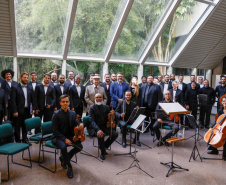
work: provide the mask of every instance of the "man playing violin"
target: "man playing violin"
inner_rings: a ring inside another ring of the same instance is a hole
[[[132,95],[131,91],[126,91],[125,94],[125,100],[120,102],[119,103],[115,111],[116,117],[118,118],[118,122],[121,127],[122,135],[122,147],[125,148],[126,146],[126,141],[127,125],[132,125],[133,121],[132,120],[128,122],[127,122],[132,112],[136,107],[136,103],[132,101],[131,100]],[[139,141],[139,132],[138,132],[137,136],[137,140],[138,141],[134,140],[136,142],[137,146],[141,146],[141,145]],[[139,108],[138,106],[137,108]]]
[[[109,148],[114,141],[115,141],[118,136],[118,133],[113,129],[109,128],[108,129],[106,125],[108,121],[108,114],[114,114],[114,110],[110,111],[110,110],[109,106],[103,104],[103,98],[102,94],[98,93],[95,96],[95,102],[94,104],[90,106],[89,113],[91,125],[88,129],[89,135],[92,136],[97,136],[98,140],[99,150],[100,148],[101,152],[100,158],[103,160],[105,160],[105,155],[107,155],[106,148]],[[104,134],[110,135],[109,136],[109,137],[105,142],[104,139]]]
[[[175,124],[173,120],[169,119],[163,120],[159,118],[158,118],[156,122],[154,123],[153,128],[156,134],[158,140],[160,140],[160,133],[161,135],[160,131],[161,125],[162,123],[162,126],[168,125],[169,126],[172,128],[170,132],[165,136],[162,139],[163,142],[167,145],[169,144],[166,142],[166,138],[167,139],[175,135],[179,130],[179,126],[176,124]],[[165,100],[159,103],[174,103],[171,100],[171,94],[169,90],[167,90],[164,94],[164,96]],[[159,141],[158,146],[161,146],[162,144],[162,142],[160,142]],[[162,108],[158,105],[156,109],[160,109]]]
[[[79,124],[77,121],[76,113],[75,112],[68,109],[70,103],[69,99],[71,98],[67,95],[65,94],[60,97],[60,101],[61,109],[58,110],[54,112],[54,114],[52,118],[52,130],[53,132],[52,143],[58,147],[61,151],[62,156],[60,156],[61,165],[64,169],[68,168],[67,175],[69,178],[73,178],[73,171],[72,166],[70,162],[72,157],[77,153],[81,151],[83,147],[81,143],[81,141],[73,142],[74,133],[74,129],[77,125],[81,131],[84,127],[83,128],[83,124]],[[67,152],[67,147],[69,146],[73,146],[73,148],[69,151],[71,152]]]

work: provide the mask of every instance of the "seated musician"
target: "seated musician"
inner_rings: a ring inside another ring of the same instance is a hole
[[[73,178],[73,170],[70,162],[72,157],[77,153],[81,151],[83,147],[80,141],[76,142],[73,142],[74,131],[74,127],[78,126],[79,125],[79,129],[83,129],[83,125],[78,123],[76,119],[76,114],[74,111],[68,110],[69,104],[70,106],[69,96],[65,94],[60,97],[60,101],[61,109],[58,110],[54,112],[54,114],[52,118],[52,128],[53,134],[52,143],[58,147],[61,151],[62,156],[60,156],[61,165],[64,169],[68,168],[67,175],[69,178]],[[67,151],[67,147],[72,145],[73,143],[73,148],[68,153]]]
[[[226,114],[226,97],[223,97],[222,100],[222,105],[223,105],[221,109],[218,110],[218,117],[223,114]],[[219,151],[218,153],[218,149],[210,145],[209,144],[208,150],[212,150],[207,153],[209,154],[218,155]],[[226,142],[223,146],[223,153],[222,158],[225,162],[226,160]],[[213,128],[215,125],[215,124],[211,127]]]
[[[156,122],[154,123],[153,128],[156,134],[158,140],[160,140],[160,129],[162,124],[162,127],[168,125],[166,126],[170,126],[172,128],[170,132],[165,136],[162,139],[162,140],[166,145],[170,145],[166,142],[166,139],[168,139],[176,134],[179,130],[179,129],[178,125],[174,123],[174,121],[169,119],[165,120],[163,120],[159,118],[158,118]],[[171,94],[169,90],[167,90],[164,94],[164,98],[166,99],[159,103],[172,103],[171,98]],[[162,142],[160,142],[159,141],[158,146],[161,146],[162,144]],[[158,104],[157,109],[161,109],[161,108]]]
[[[125,148],[126,146],[126,141],[127,125],[132,125],[134,120],[132,120],[127,123],[127,121],[129,118],[132,112],[136,106],[136,103],[132,101],[131,100],[132,95],[131,91],[126,91],[125,94],[125,100],[118,103],[117,107],[115,111],[116,116],[118,119],[118,123],[121,127],[122,135],[122,147]],[[139,131],[137,134],[137,142],[135,139],[134,142],[136,142],[137,146],[141,146],[140,142],[139,141]],[[123,106],[124,106],[124,110],[123,111]],[[123,104],[124,102],[124,105]]]
[[[95,102],[94,104],[90,106],[89,113],[91,125],[88,129],[89,135],[92,136],[97,136],[98,138],[98,145],[101,152],[100,158],[103,160],[105,160],[105,155],[107,155],[106,149],[110,147],[111,145],[115,140],[118,136],[118,134],[113,128],[111,132],[111,127],[107,128],[108,116],[109,113],[114,114],[114,111],[110,111],[110,110],[109,106],[102,104],[103,102],[103,98],[102,94],[98,93],[95,96]],[[109,135],[109,137],[105,142],[104,139],[104,134],[105,134]]]

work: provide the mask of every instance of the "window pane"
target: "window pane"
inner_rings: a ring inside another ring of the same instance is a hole
[[[20,74],[24,72],[28,72],[29,74],[33,71],[37,72],[37,79],[38,81],[42,81],[44,73],[50,73],[55,72],[59,75],[61,73],[61,69],[62,61],[54,60],[41,59],[31,58],[19,58],[17,59],[18,65],[18,82],[20,79]]]
[[[136,65],[129,64],[113,63],[109,63],[108,67],[109,71],[110,74],[114,74],[113,73],[117,74],[118,72],[122,72],[124,76],[124,81],[128,83],[130,83],[130,81],[133,76],[137,76],[137,70],[138,66]]]
[[[15,2],[16,27],[17,45],[18,49],[17,49],[19,53],[24,53],[47,54],[62,54],[62,50],[65,28],[66,25],[69,6],[69,0],[56,0],[52,1],[46,0],[47,1],[27,0],[14,0]]]
[[[184,41],[188,36],[190,32],[199,20],[208,7],[209,5],[191,0],[183,0],[179,7],[177,9],[170,22],[167,26],[162,35],[159,39],[158,43],[155,46],[147,61],[168,62],[177,51]]]
[[[75,75],[79,74],[81,76],[82,80],[81,84],[85,85],[89,82],[90,74],[99,73],[101,78],[102,78],[103,70],[103,63],[96,62],[92,62],[76,61],[67,61],[67,77],[69,71],[74,71]]]
[[[106,0],[83,0],[78,2],[78,5],[75,18],[74,25],[71,38],[69,51],[69,55],[78,55],[83,56],[81,55],[100,57],[104,57],[105,48],[109,45],[109,42],[116,24],[118,20],[127,1],[125,0],[110,0],[106,1]]]
[[[160,1],[152,0],[135,0],[132,8],[128,16],[127,20],[117,43],[114,50],[112,58],[120,58],[137,60],[141,52],[142,52],[147,41],[155,29],[157,23],[167,6],[170,1],[171,0],[163,0],[165,1],[159,0]]]
[[[143,76],[147,76],[146,77],[150,74],[151,74],[155,77],[159,75],[159,73],[158,66],[156,66],[144,65],[143,68]]]

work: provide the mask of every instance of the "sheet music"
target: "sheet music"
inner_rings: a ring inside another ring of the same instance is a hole
[[[167,115],[176,114],[187,114],[191,112],[187,110],[183,107],[183,106],[178,103],[159,103],[159,106],[164,110]]]

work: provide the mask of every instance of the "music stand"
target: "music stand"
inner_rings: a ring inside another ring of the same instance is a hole
[[[198,155],[202,163],[202,159],[199,152],[197,145],[197,136],[199,133],[199,131],[197,133],[197,129],[199,130],[198,127],[197,123],[193,115],[187,114],[189,115],[186,115],[190,124],[192,124],[192,125],[195,129],[194,139],[195,139],[194,147],[193,148],[189,161],[189,163],[192,157],[194,161],[198,157]],[[197,155],[195,154],[196,150],[198,154]]]
[[[134,129],[136,134],[136,139],[137,137],[137,132],[139,132],[144,133],[147,127],[147,125],[145,128],[144,123],[144,121],[146,117],[145,115],[139,115],[139,116],[132,125],[131,128],[132,129]],[[134,167],[136,167],[140,170],[142,171],[149,176],[153,178],[153,177],[141,168],[138,162],[139,162],[136,157],[136,144],[135,146],[134,159],[130,166],[128,166],[130,167],[126,169],[117,173],[116,175],[117,175]],[[139,130],[140,126],[141,126],[141,130]],[[142,124],[142,126],[140,125]]]

